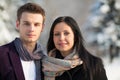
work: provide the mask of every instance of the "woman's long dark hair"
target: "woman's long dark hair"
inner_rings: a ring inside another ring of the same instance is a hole
[[[74,45],[76,48],[77,53],[78,52],[82,50],[80,50],[83,45],[83,38],[80,31],[79,27],[75,20],[71,17],[67,16],[62,16],[64,17],[59,17],[53,22],[50,32],[48,41],[47,46],[47,50],[48,52],[53,49],[55,48],[55,46],[53,40],[53,32],[56,25],[61,22],[65,22],[68,26],[69,25],[72,30],[74,34],[75,38],[74,41],[75,39]]]
[[[53,23],[51,27],[51,28],[48,40],[47,47],[47,52],[48,52],[56,47],[55,46],[55,45],[53,41],[53,32],[56,25],[61,22],[65,22],[68,26],[69,25],[73,32],[75,37],[73,38],[75,38],[74,41],[74,47],[76,47],[76,52],[78,52],[79,56],[83,61],[84,63],[83,62],[83,66],[85,73],[89,73],[88,74],[88,75],[86,74],[86,77],[90,77],[91,76],[87,76],[92,74],[91,73],[90,62],[90,57],[88,57],[90,54],[85,48],[84,46],[82,34],[81,33],[79,27],[77,23],[72,17],[66,16],[61,16],[63,17],[58,17]]]

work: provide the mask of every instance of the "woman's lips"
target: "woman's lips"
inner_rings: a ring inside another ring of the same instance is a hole
[[[57,45],[61,46],[65,46],[67,44],[65,43],[60,43]]]

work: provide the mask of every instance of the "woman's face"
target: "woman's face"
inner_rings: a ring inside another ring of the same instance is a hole
[[[60,23],[58,23],[55,27],[53,32],[54,32],[53,36],[53,40],[56,48],[61,52],[63,56],[66,56],[71,52],[74,45],[74,34],[71,28],[70,29],[70,25],[69,27],[66,23],[62,22]]]

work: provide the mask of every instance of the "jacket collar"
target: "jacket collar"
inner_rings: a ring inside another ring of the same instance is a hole
[[[23,71],[22,66],[19,55],[18,55],[13,42],[10,44],[10,51],[9,55],[11,60],[11,63],[15,72],[15,73],[17,80],[25,80],[24,74]]]

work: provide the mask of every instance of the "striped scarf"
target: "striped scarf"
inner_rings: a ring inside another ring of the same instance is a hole
[[[56,49],[54,49],[52,50],[48,53],[49,55],[50,56],[45,56],[42,58],[43,68],[44,66],[43,71],[45,76],[45,80],[55,80],[55,77],[58,76],[62,75],[64,72],[64,71],[69,70],[77,66],[82,64],[83,62],[79,57],[75,50],[75,48],[72,53],[71,53],[63,59],[54,58],[56,57],[54,56],[58,53],[56,53]]]

